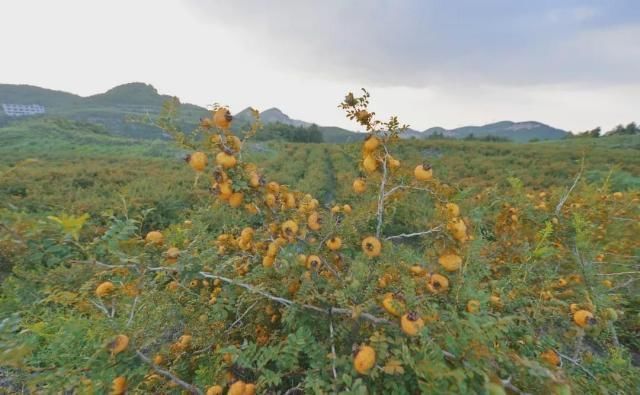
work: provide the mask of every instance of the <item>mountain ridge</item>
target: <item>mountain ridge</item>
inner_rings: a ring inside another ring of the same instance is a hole
[[[49,114],[68,117],[72,119],[102,124],[115,134],[128,135],[132,137],[157,138],[157,132],[153,136],[150,130],[139,130],[126,124],[125,118],[132,115],[151,114],[159,113],[162,103],[173,96],[159,93],[153,85],[141,82],[132,82],[116,86],[102,93],[86,96],[24,84],[20,85],[0,84],[0,103],[23,104],[39,104],[44,106]],[[501,121],[478,126],[466,126],[450,129],[439,127],[431,127],[424,130],[408,129],[401,137],[423,139],[439,135],[450,138],[466,138],[472,135],[480,138],[488,136],[500,137],[518,141],[553,139],[561,139],[568,135],[568,132],[537,121],[514,122],[510,121]],[[272,107],[260,112],[261,120],[265,125],[278,123],[298,127],[308,127],[317,123],[294,119],[277,107]],[[343,142],[360,140],[364,137],[362,133],[333,126],[319,126],[326,142]],[[209,110],[195,104],[181,103],[181,124],[187,127],[195,127],[199,118],[207,116]],[[250,106],[234,115],[240,125],[252,121]],[[0,118],[5,115],[0,110]]]

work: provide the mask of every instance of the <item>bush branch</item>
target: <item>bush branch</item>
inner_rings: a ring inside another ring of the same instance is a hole
[[[193,385],[182,380],[170,372],[159,367],[152,362],[151,359],[138,350],[135,351],[138,357],[151,366],[154,371],[163,376],[171,380],[192,394],[203,395],[203,391]]]

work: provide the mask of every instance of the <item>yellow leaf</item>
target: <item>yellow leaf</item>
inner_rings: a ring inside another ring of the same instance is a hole
[[[66,235],[69,235],[73,237],[73,239],[77,241],[79,238],[79,234],[86,221],[91,217],[86,213],[78,217],[69,215],[63,213],[63,214],[58,217],[56,216],[48,216],[47,218],[61,225],[62,228]]]

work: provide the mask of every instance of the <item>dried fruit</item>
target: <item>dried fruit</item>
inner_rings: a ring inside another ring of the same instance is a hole
[[[375,364],[376,358],[376,352],[372,347],[368,346],[361,346],[357,352],[353,360],[354,369],[360,374],[367,374]]]
[[[422,164],[415,167],[414,171],[414,175],[417,180],[422,181],[428,181],[432,179],[433,177],[432,168],[430,165],[426,164]]]
[[[129,342],[129,337],[125,335],[121,334],[117,335],[115,339],[110,343],[108,347],[110,351],[112,356],[116,356],[118,354],[126,350],[128,346]]]
[[[362,249],[365,254],[369,257],[376,257],[380,255],[382,246],[380,242],[377,238],[373,236],[369,236],[362,240]]]
[[[405,314],[401,317],[401,328],[403,332],[409,336],[414,336],[418,335],[424,326],[424,321],[420,318],[416,312],[412,311]]]
[[[113,283],[109,281],[106,281],[100,284],[99,284],[95,291],[96,295],[101,298],[109,295],[114,291],[115,287]]]

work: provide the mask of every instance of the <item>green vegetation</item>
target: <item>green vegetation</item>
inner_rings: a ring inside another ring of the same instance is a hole
[[[296,387],[308,393],[543,393],[632,393],[638,387],[640,307],[637,258],[640,254],[640,135],[617,135],[596,139],[571,139],[520,144],[502,141],[435,139],[397,141],[383,130],[397,131],[398,124],[377,125],[360,113],[359,125],[372,130],[401,166],[387,174],[389,196],[380,228],[381,256],[368,259],[359,246],[365,236],[376,235],[380,183],[386,158],[382,146],[369,150],[360,142],[336,145],[319,141],[317,130],[302,138],[300,127],[271,124],[233,153],[241,164],[214,172],[216,157],[231,131],[213,128],[218,144],[195,135],[194,142],[210,158],[206,172],[196,174],[183,159],[193,151],[164,140],[142,140],[110,135],[104,127],[61,119],[39,118],[12,123],[0,129],[0,380],[8,391],[95,393],[117,392],[112,380],[125,376],[129,393],[179,393],[184,390],[172,377],[203,390],[218,383],[227,390],[234,380],[257,384],[257,393],[282,393]],[[387,294],[398,294],[396,309],[415,311],[426,326],[413,337],[383,303]],[[226,176],[244,201],[261,208],[256,214],[231,204],[220,192]],[[375,365],[362,373],[354,363],[353,350],[365,345],[375,349]],[[433,167],[433,181],[416,182],[413,167],[426,162]],[[438,262],[444,253],[462,257],[461,267],[448,271]],[[90,99],[104,107],[119,102],[118,91]],[[434,273],[448,277],[448,291],[433,290]],[[322,229],[312,230],[306,226],[311,210],[321,216]],[[336,235],[342,239],[340,253],[329,251],[323,242]],[[351,189],[353,180],[364,176],[368,190],[360,196]],[[250,186],[252,171],[278,185]],[[269,244],[278,242],[280,247],[270,266],[265,261]],[[256,232],[245,251],[241,231],[249,226]],[[300,261],[300,255],[321,257],[321,269]],[[295,239],[281,228],[291,219],[299,228]],[[368,173],[361,163],[370,154],[379,167]],[[98,297],[97,286],[110,281],[115,289]],[[118,334],[130,340],[121,352],[114,352]],[[177,121],[186,126],[201,116],[181,114]],[[163,232],[162,246],[145,235],[155,230]],[[577,320],[579,310],[594,314],[595,322]],[[152,370],[146,358],[157,356],[162,372]],[[421,237],[393,237],[437,228]],[[347,111],[361,110],[361,104],[346,103]],[[285,205],[289,192],[296,201],[293,207]],[[276,206],[269,206],[268,194],[275,196]],[[455,227],[465,223],[464,238]],[[168,248],[175,247],[180,254],[173,258]],[[467,307],[477,301],[477,311]]]

